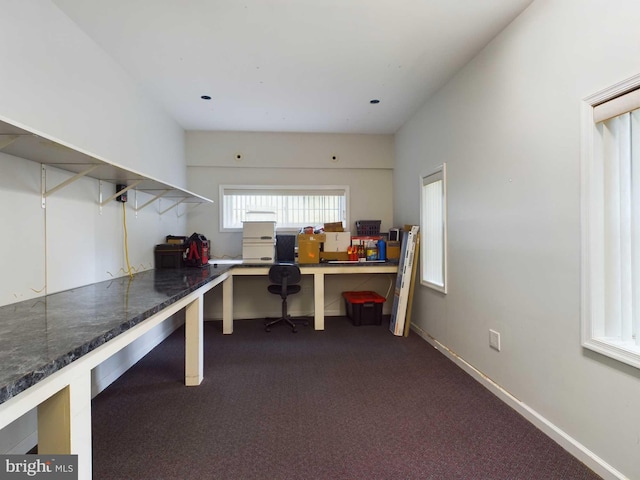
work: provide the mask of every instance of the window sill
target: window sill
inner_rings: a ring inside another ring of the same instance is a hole
[[[614,338],[604,337],[586,339],[582,344],[584,347],[614,359],[632,366],[636,368],[640,368],[640,346],[630,342],[623,342]]]

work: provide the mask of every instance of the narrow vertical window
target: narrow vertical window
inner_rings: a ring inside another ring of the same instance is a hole
[[[421,249],[421,284],[447,294],[447,267],[446,263],[447,251],[446,245],[447,241],[446,214],[446,167],[444,163],[430,174],[421,178],[421,230],[422,234]]]
[[[583,109],[582,200],[583,211],[582,282],[582,346],[640,368],[640,88],[640,75],[630,80],[588,98]]]

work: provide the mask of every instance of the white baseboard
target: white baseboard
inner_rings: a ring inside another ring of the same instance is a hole
[[[512,408],[558,444],[600,476],[608,480],[629,480],[628,478],[579,442],[536,411],[515,397],[499,385],[447,347],[416,325],[412,324],[411,329],[452,361],[501,400]]]

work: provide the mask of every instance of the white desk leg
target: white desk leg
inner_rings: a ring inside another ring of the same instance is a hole
[[[43,402],[38,407],[38,454],[73,454],[78,455],[78,478],[87,479],[92,478],[91,410],[91,371],[87,370],[82,372],[67,386]]]
[[[324,273],[314,273],[314,305],[315,317],[314,326],[315,330],[324,330]]]
[[[203,379],[203,299],[202,295],[186,306],[185,335],[185,384],[188,386],[199,386]]]
[[[233,334],[233,277],[231,274],[228,278],[223,281],[223,334]]]

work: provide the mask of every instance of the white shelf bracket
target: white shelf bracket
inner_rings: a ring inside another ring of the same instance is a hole
[[[97,169],[99,165],[93,165],[93,166],[83,171],[78,173],[72,177],[66,180],[49,190],[44,192],[43,195],[45,198],[59,190],[67,186],[85,176]]]
[[[185,198],[182,199],[178,201],[171,206],[166,209],[165,210],[160,212],[160,215],[162,215],[178,206],[179,205],[187,200],[186,196]]]
[[[99,207],[99,213],[101,216],[103,212],[102,201],[103,196],[102,191],[102,189],[103,183],[101,179],[99,182],[99,197],[98,201]]]
[[[0,140],[0,150],[1,150],[8,146],[18,139],[21,135],[3,135],[0,137],[5,137]]]
[[[143,181],[139,180],[132,183],[132,184],[117,192],[105,200],[100,202],[101,207],[105,205],[113,200],[118,196],[126,192],[135,187]]]
[[[162,197],[172,191],[171,189],[167,189],[162,192],[142,205],[142,206],[135,208],[135,211],[138,212]]]
[[[183,213],[178,215],[179,218],[183,216],[196,208],[201,205],[202,205],[202,202],[198,202],[189,206]]]
[[[41,166],[41,206],[44,210],[46,207],[45,193],[46,191],[46,167],[43,163]]]

